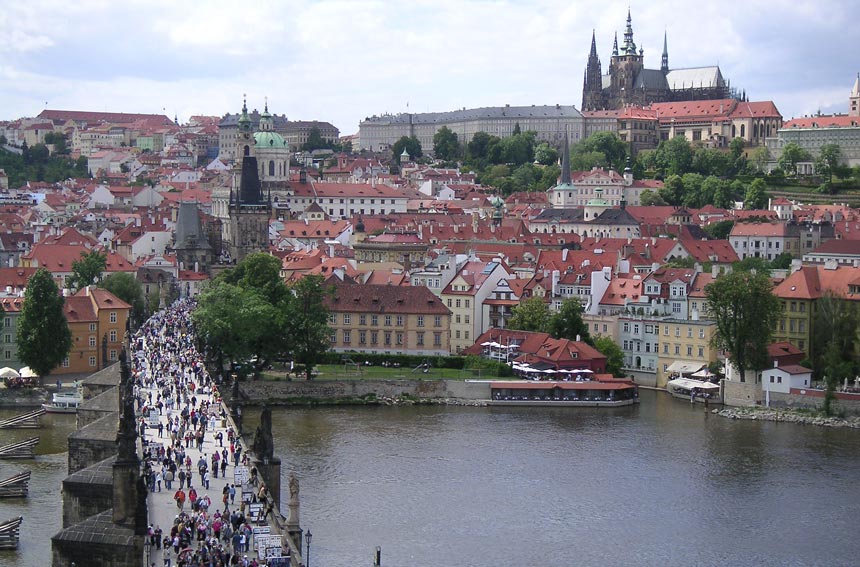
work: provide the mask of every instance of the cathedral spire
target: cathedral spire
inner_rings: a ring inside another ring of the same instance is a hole
[[[561,160],[562,158],[561,167],[561,184],[571,185],[570,156],[568,134],[565,133]]]
[[[618,46],[617,32],[616,30],[615,34],[612,51],[612,56],[617,56],[619,55]]]
[[[597,57],[596,42],[595,30],[593,28],[591,46],[589,56],[589,58],[593,57]]]
[[[628,14],[626,24],[626,29],[624,35],[624,48],[623,50],[625,55],[636,55],[637,51],[636,46],[633,40],[632,20],[631,15],[630,9],[628,7]]]
[[[664,42],[662,55],[661,62],[661,71],[665,74],[669,72],[668,59],[667,36],[666,30],[664,32]]]

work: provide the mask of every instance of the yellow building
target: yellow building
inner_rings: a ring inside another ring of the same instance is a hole
[[[65,298],[64,310],[72,336],[72,347],[68,357],[52,372],[56,374],[90,373],[105,367],[118,360],[131,306],[106,290],[93,287],[86,287],[73,296]]]
[[[718,350],[712,346],[712,340],[716,331],[716,322],[708,320],[665,319],[659,323],[658,361],[657,365],[656,386],[661,388],[665,386],[675,368],[706,365],[717,361]]]

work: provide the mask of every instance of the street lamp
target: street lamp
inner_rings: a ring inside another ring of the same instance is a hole
[[[381,567],[381,547],[377,545],[376,549],[376,553],[375,558],[374,567]]]
[[[310,567],[310,562],[309,562],[312,537],[313,537],[311,532],[309,528],[305,535],[306,546],[305,563],[305,567]]]
[[[145,562],[145,566],[149,565],[151,557],[151,540],[147,535],[144,539],[143,547],[144,551]]]

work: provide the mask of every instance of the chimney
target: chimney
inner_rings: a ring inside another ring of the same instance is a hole
[[[565,249],[562,249],[562,261],[565,262],[567,261],[568,254],[569,250],[567,248],[563,248]]]
[[[577,334],[576,337],[576,342],[581,342],[581,335]]]

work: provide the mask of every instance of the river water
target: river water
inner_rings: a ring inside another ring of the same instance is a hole
[[[860,432],[795,425],[727,420],[658,392],[642,391],[639,407],[610,409],[566,408],[352,407],[274,410],[273,421],[276,453],[282,457],[284,494],[290,469],[300,475],[303,528],[312,530],[311,567],[371,566],[376,545],[382,547],[382,566],[451,567],[638,565],[860,565],[856,533],[860,528]],[[45,567],[50,565],[50,537],[60,530],[60,484],[66,473],[65,436],[74,429],[74,416],[43,416],[46,427],[40,430],[1,430],[0,441],[41,436],[37,457],[31,461],[0,461],[0,478],[29,467],[33,472],[29,499],[0,501],[0,519],[25,516],[19,551],[0,553],[0,567]],[[245,412],[249,431],[256,425],[257,412]],[[0,409],[0,418],[17,412]]]
[[[283,459],[283,487],[290,469],[300,474],[302,527],[313,531],[310,565],[330,567],[371,565],[376,545],[382,547],[382,565],[452,567],[635,565],[859,565],[857,535],[860,525],[860,432],[781,423],[734,421],[704,413],[703,407],[644,390],[639,407],[610,409],[562,408],[356,407],[274,410],[273,423],[276,451]],[[245,422],[252,431],[257,415],[248,411]]]

